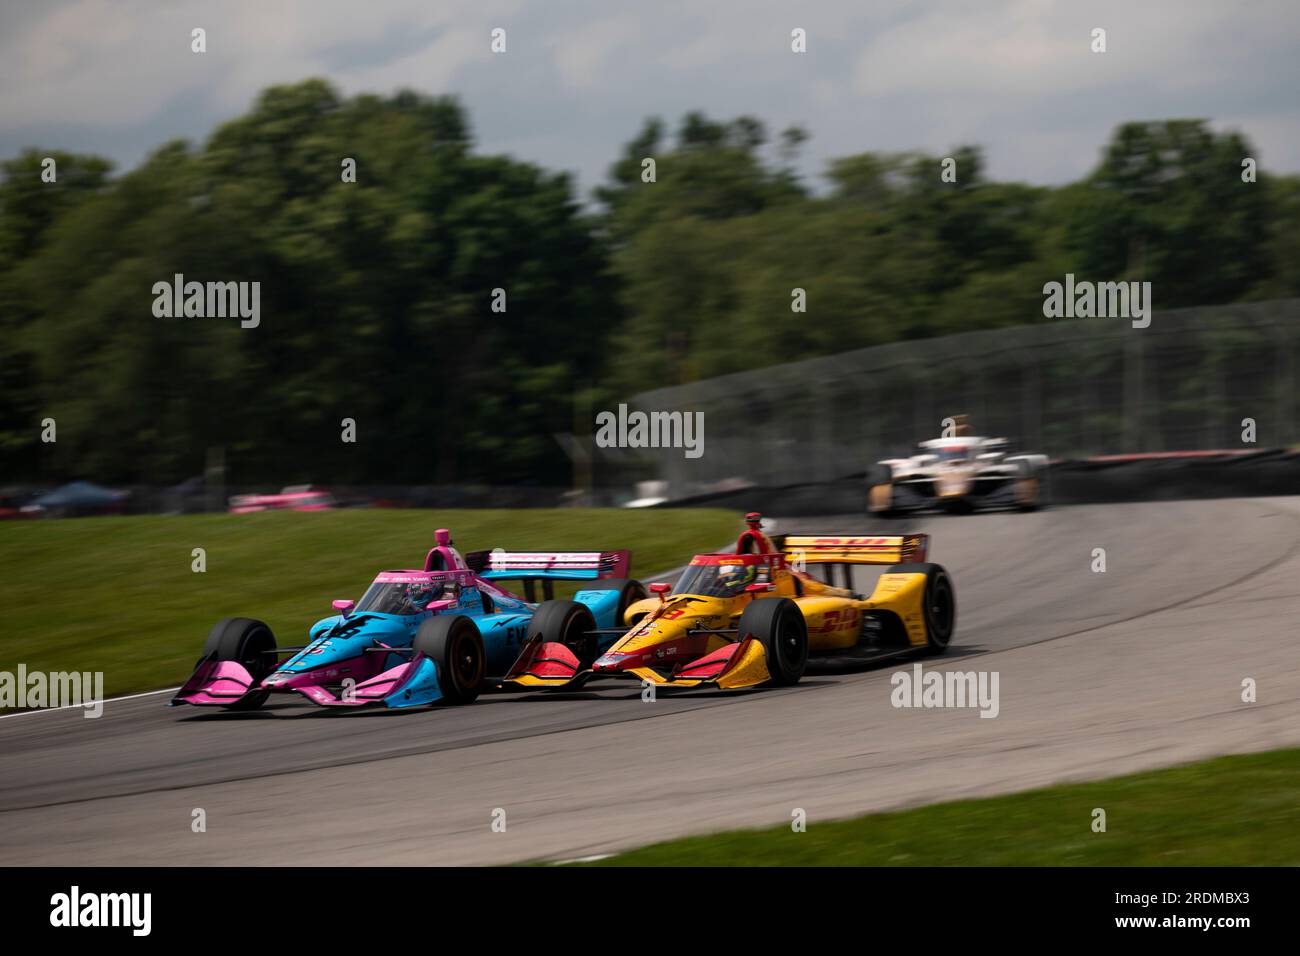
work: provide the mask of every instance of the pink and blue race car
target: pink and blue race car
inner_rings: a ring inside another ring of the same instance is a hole
[[[250,618],[224,618],[213,627],[195,670],[170,703],[241,710],[258,709],[274,693],[295,693],[320,706],[408,708],[442,702],[457,704],[473,702],[484,688],[506,679],[526,647],[542,635],[530,633],[545,622],[533,621],[539,584],[545,600],[553,598],[555,581],[581,582],[572,601],[589,609],[597,626],[593,638],[608,645],[616,639],[627,606],[648,596],[642,583],[629,579],[629,551],[583,552],[457,552],[447,530],[439,529],[421,570],[381,571],[359,601],[335,600],[336,613],[312,625],[306,646],[278,648],[270,626]],[[524,585],[522,598],[501,587],[497,582],[518,580]]]

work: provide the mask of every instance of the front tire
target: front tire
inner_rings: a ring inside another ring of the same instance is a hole
[[[211,630],[204,647],[204,659],[214,656],[216,661],[238,663],[249,673],[254,687],[273,672],[278,657],[273,652],[277,645],[271,629],[262,621],[244,618],[226,618],[218,622]],[[225,706],[228,711],[249,711],[259,709],[269,697],[270,692],[264,690],[246,694],[236,702]]]
[[[1036,511],[1042,504],[1042,485],[1039,472],[1027,461],[1018,462],[1019,470],[1019,475],[1013,482],[1013,491],[1015,507],[1018,511],[1027,512]]]
[[[885,573],[925,574],[927,580],[922,600],[926,631],[927,652],[937,655],[944,653],[949,645],[955,629],[956,615],[955,589],[946,571],[942,566],[932,563],[911,563],[892,566]]]
[[[435,662],[440,689],[446,701],[453,704],[469,704],[479,696],[485,682],[486,656],[481,635],[477,627],[468,617],[458,615],[432,617],[422,623],[413,641],[412,648]]]
[[[808,638],[806,621],[797,604],[789,598],[756,598],[743,611],[738,626],[738,637],[742,640],[749,635],[763,644],[772,686],[788,686],[797,683],[803,675],[808,660]]]
[[[597,636],[593,633],[596,627],[594,617],[589,609],[583,605],[567,600],[551,600],[541,604],[530,619],[525,640],[564,644],[580,662],[580,670],[590,669],[597,655]]]
[[[867,469],[866,483],[868,487],[867,502],[867,513],[886,517],[895,512],[892,468],[887,465],[875,464]]]

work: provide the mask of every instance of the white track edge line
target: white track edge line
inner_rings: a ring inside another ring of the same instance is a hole
[[[52,708],[42,708],[24,711],[12,714],[0,715],[0,720],[46,713],[50,713],[70,709],[86,709],[88,704],[71,704]],[[93,701],[88,706],[117,702],[175,692],[181,688],[175,687],[107,699],[101,702]]]

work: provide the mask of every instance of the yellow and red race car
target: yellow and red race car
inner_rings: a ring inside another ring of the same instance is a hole
[[[874,660],[919,651],[942,654],[953,636],[956,613],[955,591],[943,567],[926,561],[929,535],[790,535],[775,544],[760,530],[761,517],[751,513],[734,553],[697,554],[675,585],[651,584],[652,597],[628,605],[613,644],[601,654],[595,648],[611,632],[597,629],[589,610],[571,601],[547,601],[532,616],[521,655],[506,681],[528,688],[574,689],[595,675],[635,677],[658,686],[735,688],[790,685],[801,679],[810,656]],[[852,570],[855,565],[889,565],[868,597],[853,591]]]

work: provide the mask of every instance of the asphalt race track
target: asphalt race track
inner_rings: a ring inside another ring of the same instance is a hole
[[[108,703],[100,720],[87,720],[78,709],[0,719],[0,864],[478,864],[588,856],[682,834],[789,822],[792,808],[804,808],[811,826],[824,819],[891,807],[1022,789],[1061,780],[1103,777],[1212,755],[1300,745],[1300,497],[1062,507],[1040,513],[927,518],[890,524],[933,533],[932,558],[948,567],[958,591],[958,630],[949,654],[923,660],[927,668],[998,671],[1001,713],[988,720],[974,710],[894,709],[889,675],[912,664],[897,661],[854,672],[810,673],[800,685],[783,691],[667,693],[643,703],[638,684],[615,682],[570,697],[515,693],[486,695],[473,706],[409,712],[329,712],[287,698],[249,716],[165,706],[166,694]],[[857,517],[780,521],[778,531],[863,531],[882,524]],[[1257,680],[1257,703],[1240,701],[1244,678]],[[1093,548],[1106,549],[1107,573],[1092,572]],[[191,832],[193,809],[206,811],[207,833]],[[490,827],[496,809],[505,810],[505,833]]]

